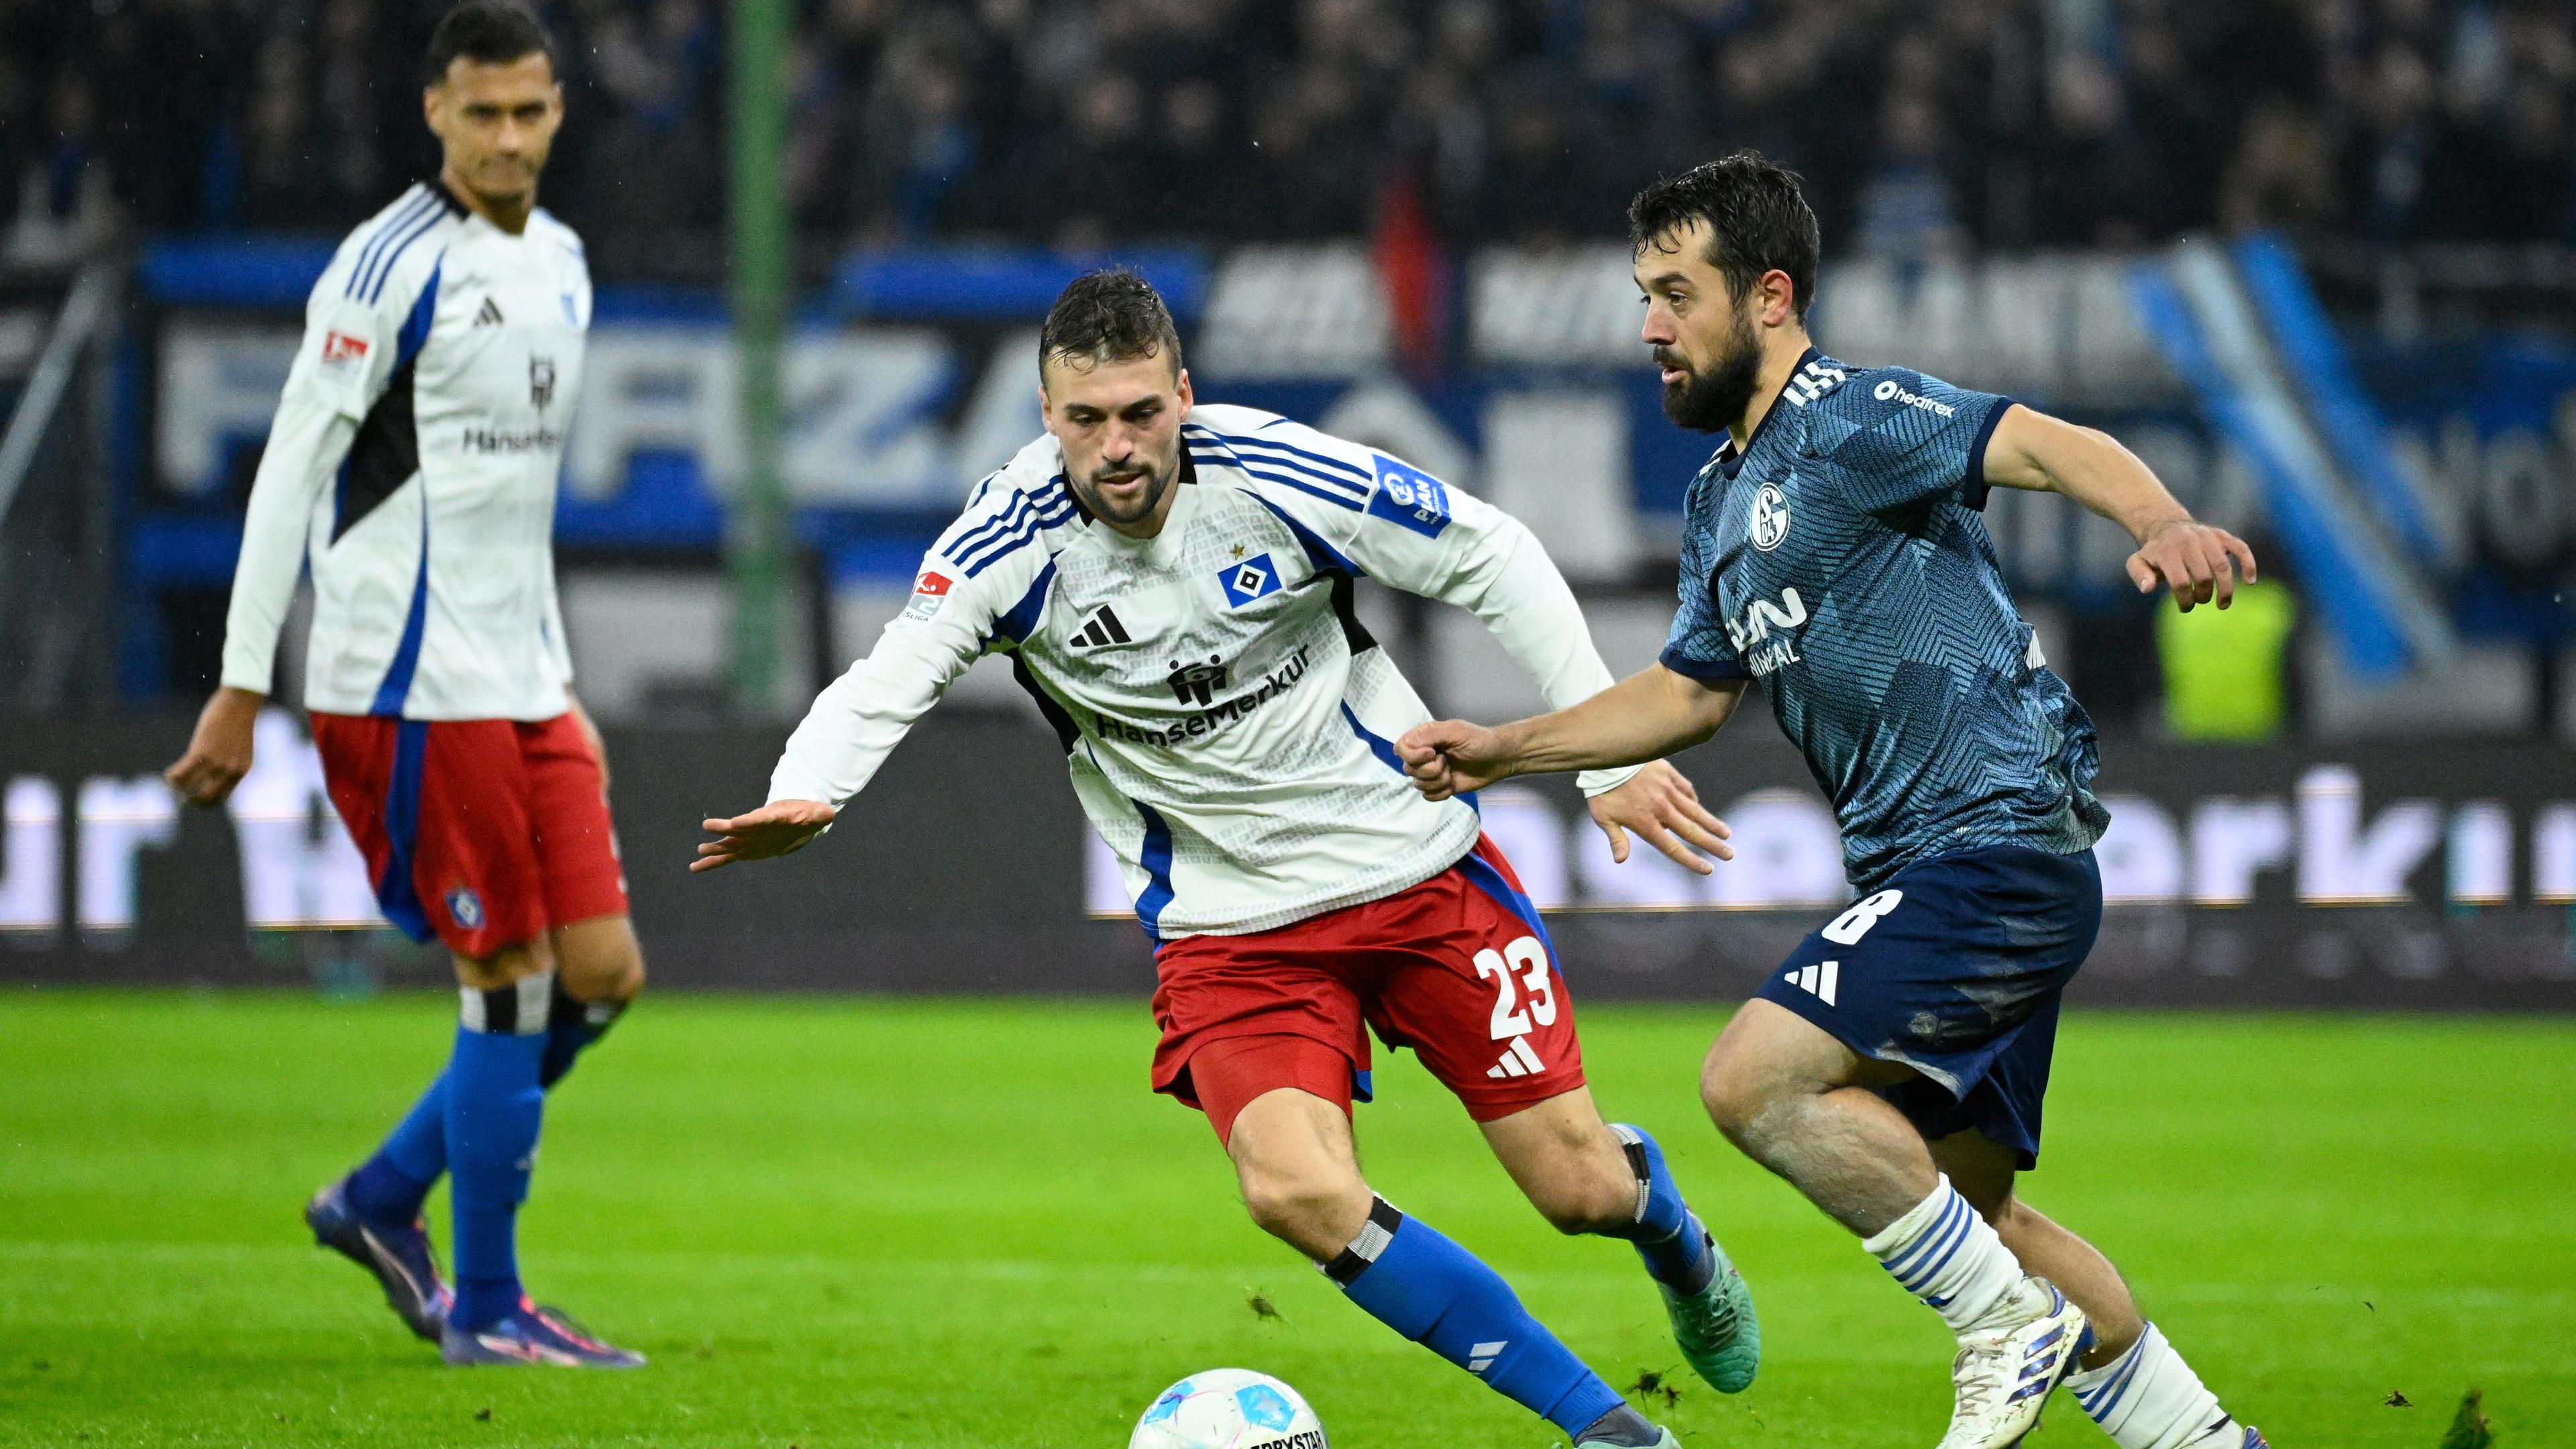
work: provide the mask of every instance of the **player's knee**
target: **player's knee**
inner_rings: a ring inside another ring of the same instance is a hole
[[[602,993],[591,999],[622,1004],[631,1003],[642,991],[646,983],[646,968],[640,949],[630,940],[613,961]]]
[[[1589,1173],[1567,1180],[1533,1202],[1546,1220],[1559,1232],[1568,1235],[1591,1234],[1634,1221],[1638,1208],[1639,1192],[1637,1180],[1621,1158],[1614,1173]]]
[[[1736,1057],[1714,1051],[1704,1064],[1700,1085],[1701,1100],[1714,1125],[1738,1147],[1747,1146],[1758,1133],[1760,1121],[1773,1096],[1773,1085],[1766,1075],[1750,1069]]]
[[[1327,1261],[1350,1243],[1367,1217],[1372,1197],[1367,1186],[1356,1177],[1336,1172],[1265,1170],[1247,1166],[1238,1173],[1246,1210],[1258,1227],[1319,1261]]]
[[[583,1003],[625,1005],[641,993],[647,977],[642,953],[630,925],[621,918],[613,922],[586,922],[560,932],[559,979],[566,994]]]

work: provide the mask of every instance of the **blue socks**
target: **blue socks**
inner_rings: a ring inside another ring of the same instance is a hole
[[[426,1195],[447,1167],[445,1128],[448,1073],[444,1068],[375,1154],[350,1176],[348,1190],[351,1207],[363,1218],[374,1221],[407,1224],[417,1218]]]
[[[408,1224],[416,1218],[431,1187],[448,1169],[445,1117],[448,1076],[443,1070],[376,1152],[349,1177],[350,1205],[364,1218],[375,1222]],[[582,1003],[563,992],[558,981],[551,992],[539,1069],[539,1087],[549,1089],[569,1071],[580,1054],[601,1039],[625,1008],[625,1002]]]
[[[1620,1139],[1639,1184],[1639,1208],[1633,1225],[1607,1231],[1607,1235],[1629,1240],[1637,1250],[1650,1276],[1686,1297],[1703,1291],[1717,1273],[1718,1260],[1706,1229],[1685,1204],[1656,1141],[1640,1129],[1624,1124],[1611,1124],[1611,1132]]]
[[[571,1069],[579,1055],[603,1036],[626,1007],[625,1001],[584,1003],[564,992],[558,983],[551,998],[545,1049],[540,1063],[540,1086],[550,1089]]]
[[[1483,1379],[1492,1388],[1553,1422],[1572,1438],[1624,1404],[1622,1398],[1529,1314],[1502,1278],[1468,1252],[1420,1220],[1410,1219],[1380,1198],[1357,1239],[1323,1269],[1354,1302],[1394,1330]]]
[[[444,1122],[451,1183],[456,1298],[449,1321],[461,1331],[479,1331],[517,1309],[522,1296],[515,1254],[515,1213],[527,1194],[544,1102],[538,1074],[544,1049],[552,974],[544,973],[495,991],[462,991],[463,1012],[445,1082]]]
[[[1487,1266],[1440,1233],[1378,1198],[1360,1235],[1324,1269],[1354,1302],[1401,1334],[1484,1379],[1489,1386],[1553,1422],[1571,1438],[1626,1406],[1621,1397],[1527,1313],[1507,1284]],[[1636,1127],[1613,1124],[1639,1186],[1635,1221],[1603,1231],[1633,1244],[1651,1277],[1685,1297],[1707,1290],[1721,1261],[1701,1221],[1688,1209],[1655,1141]]]

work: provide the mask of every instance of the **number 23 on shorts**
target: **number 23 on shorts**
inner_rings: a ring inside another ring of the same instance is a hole
[[[1532,1032],[1533,1026],[1546,1027],[1556,1023],[1558,1008],[1545,948],[1535,936],[1523,934],[1498,951],[1490,947],[1479,951],[1473,961],[1480,978],[1490,978],[1496,982],[1497,996],[1490,1023],[1492,1039],[1503,1040]]]

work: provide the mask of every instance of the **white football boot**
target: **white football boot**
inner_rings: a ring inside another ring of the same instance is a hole
[[[2045,1280],[2027,1276],[1960,1336],[1960,1350],[1954,1362],[1954,1414],[1938,1449],[2010,1449],[2035,1427],[2048,1396],[2072,1368],[2091,1335],[2084,1313]]]

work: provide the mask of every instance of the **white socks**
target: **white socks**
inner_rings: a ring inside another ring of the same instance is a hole
[[[2009,1249],[1944,1176],[1928,1197],[1863,1245],[1907,1291],[1940,1313],[1955,1333],[1963,1333],[2007,1299],[2024,1282],[2024,1270]],[[2137,1343],[2107,1365],[2073,1372],[2063,1382],[2085,1411],[2123,1449],[2236,1449],[2243,1433],[2151,1322]]]
[[[2074,1372],[2063,1382],[2082,1407],[2122,1449],[2184,1449],[2209,1437],[2216,1430],[2233,1428],[2233,1422],[2187,1364],[2171,1347],[2159,1330],[2150,1322],[2138,1342],[2118,1358],[2098,1368]],[[2241,1430],[2234,1439],[2220,1437],[2216,1442],[2234,1448]]]
[[[1905,1289],[1941,1314],[1954,1332],[1964,1332],[2022,1282],[2024,1271],[1997,1235],[1943,1175],[1933,1192],[1889,1227],[1862,1244]]]

